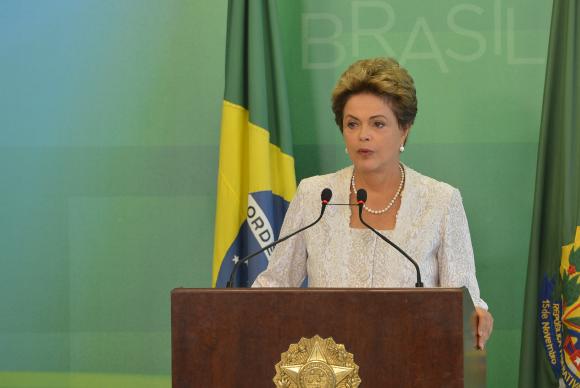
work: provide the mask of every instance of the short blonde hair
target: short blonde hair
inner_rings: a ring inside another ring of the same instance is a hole
[[[394,58],[373,58],[356,61],[340,77],[332,93],[332,107],[335,117],[335,121],[341,131],[343,130],[343,113],[345,105],[352,95],[363,93],[370,93],[384,98],[391,108],[397,118],[400,127],[407,128],[413,124],[417,111],[417,98],[413,79],[409,74]]]

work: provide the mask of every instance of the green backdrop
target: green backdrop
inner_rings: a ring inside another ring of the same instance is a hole
[[[0,387],[170,387],[169,291],[176,286],[205,287],[210,285],[219,127],[225,53],[226,0],[85,0],[0,1],[0,284]],[[329,100],[335,80],[348,64],[361,57],[391,55],[399,59],[416,79],[420,110],[403,160],[419,171],[460,188],[471,227],[482,293],[495,317],[495,330],[488,348],[489,387],[516,386],[524,285],[530,229],[537,145],[551,4],[540,0],[440,1],[399,0],[391,1],[279,0],[278,5],[289,88],[298,178],[332,171],[348,164],[339,131],[333,123]]]

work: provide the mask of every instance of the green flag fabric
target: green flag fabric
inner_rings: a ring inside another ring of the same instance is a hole
[[[519,388],[550,387],[580,387],[580,119],[580,3],[576,0],[554,0],[551,27],[539,146],[532,230],[526,288],[520,363]]]
[[[212,284],[216,287],[225,287],[234,267],[240,259],[267,246],[278,237],[287,208],[296,190],[296,185],[289,110],[281,49],[278,36],[276,0],[230,0],[228,7],[228,22],[225,85],[221,127]],[[273,250],[270,248],[241,267],[234,281],[236,286],[249,286],[266,266]]]

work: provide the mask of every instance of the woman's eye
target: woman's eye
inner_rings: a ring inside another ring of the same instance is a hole
[[[351,128],[355,128],[357,125],[357,123],[352,121],[351,122],[347,122],[347,127],[353,129]]]
[[[380,128],[381,128],[385,127],[385,123],[381,121],[377,121],[374,123],[375,127]]]

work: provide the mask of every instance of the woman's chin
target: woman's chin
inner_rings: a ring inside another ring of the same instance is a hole
[[[368,161],[363,161],[361,162],[355,162],[354,165],[355,170],[360,173],[364,173],[375,172],[381,169],[379,164]]]
[[[393,166],[389,163],[380,163],[376,160],[358,160],[353,162],[354,168],[358,173],[383,173],[392,169],[393,168],[397,168],[394,165],[398,165],[399,161],[393,161],[394,164]]]

